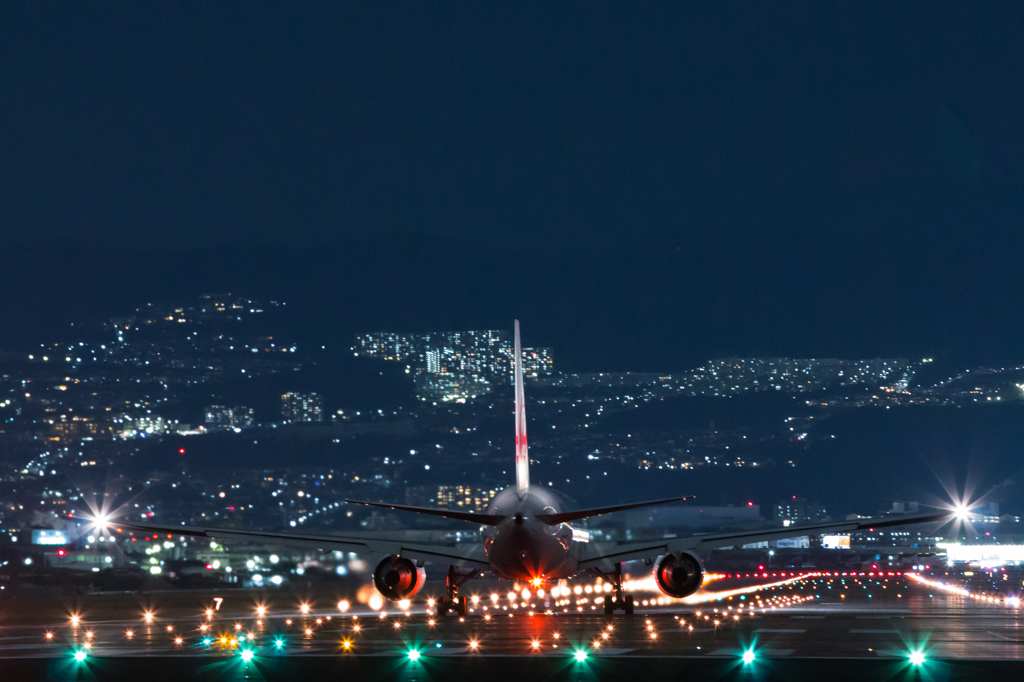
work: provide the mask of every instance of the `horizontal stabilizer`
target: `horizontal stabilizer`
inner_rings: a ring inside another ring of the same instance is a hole
[[[378,503],[346,499],[344,502],[417,513],[461,520],[484,525],[496,525],[505,517],[497,515],[482,514],[443,509]]]
[[[550,525],[555,525],[576,520],[609,513],[685,500],[692,499],[696,496],[691,495],[681,497],[635,503],[599,508],[560,513],[537,515],[537,518]]]

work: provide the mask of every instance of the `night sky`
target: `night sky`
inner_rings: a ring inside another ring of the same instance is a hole
[[[0,349],[21,347],[84,317],[117,314],[152,299],[172,300],[220,289],[293,301],[316,337],[346,344],[357,330],[510,327],[513,315],[523,320],[526,342],[553,346],[561,369],[681,369],[720,355],[935,356],[952,366],[1024,361],[1024,230],[1024,5],[1018,2],[956,3],[392,3],[5,3],[0,12],[0,287]]]

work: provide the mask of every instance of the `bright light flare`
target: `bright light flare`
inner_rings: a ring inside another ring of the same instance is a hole
[[[147,624],[151,624],[152,623],[154,618],[153,613],[149,612],[145,612],[144,615],[144,620]]]
[[[414,662],[418,661],[421,655],[419,651],[415,649],[410,649],[407,655],[410,661]]]
[[[575,652],[574,657],[577,662],[583,662],[587,660],[588,655],[585,650],[580,649]]]
[[[756,655],[753,649],[748,649],[743,653],[742,660],[744,665],[748,665],[754,662]]]
[[[337,606],[339,610],[344,613],[348,611],[350,607],[350,603],[346,600],[339,601]]]
[[[245,649],[241,651],[240,655],[244,663],[249,663],[253,658],[254,654],[252,650],[248,649]]]
[[[306,603],[304,603],[300,605],[300,609],[301,613],[305,614],[309,614],[310,610],[310,605]]]
[[[87,653],[83,650],[75,651],[74,658],[75,661],[80,663],[85,661],[87,657]]]
[[[80,623],[80,619],[78,615],[72,615],[70,619],[70,622],[73,627],[78,627]]]
[[[257,608],[257,614],[262,617],[266,614],[266,607],[260,604]]]

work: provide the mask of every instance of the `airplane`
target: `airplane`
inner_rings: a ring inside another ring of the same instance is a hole
[[[422,588],[426,579],[424,563],[448,563],[446,595],[435,603],[438,617],[452,611],[465,616],[468,600],[458,592],[466,582],[489,572],[499,578],[528,583],[536,587],[572,577],[585,572],[610,584],[613,593],[605,596],[603,604],[606,615],[618,610],[632,615],[635,605],[632,595],[623,594],[622,563],[640,560],[652,568],[658,588],[669,597],[683,598],[697,592],[705,578],[702,556],[712,549],[734,547],[783,538],[828,533],[843,533],[951,519],[948,512],[882,517],[683,537],[606,543],[589,542],[589,534],[578,522],[598,515],[692,499],[692,495],[564,512],[566,502],[562,495],[548,487],[530,484],[519,321],[514,323],[515,466],[516,484],[497,493],[485,513],[351,500],[345,502],[466,521],[483,527],[483,544],[469,549],[447,542],[409,542],[388,538],[350,537],[118,522],[97,516],[96,524],[102,527],[210,538],[222,541],[242,541],[268,544],[304,546],[325,551],[347,551],[380,558],[372,575],[375,586],[382,596],[393,601],[413,598]]]

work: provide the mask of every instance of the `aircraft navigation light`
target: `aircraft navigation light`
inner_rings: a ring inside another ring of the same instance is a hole
[[[754,662],[756,656],[753,649],[747,649],[743,654],[742,658],[744,665],[748,665]]]
[[[583,662],[587,660],[588,655],[585,650],[580,649],[575,652],[574,657],[577,662]]]
[[[74,660],[79,663],[84,662],[87,657],[87,653],[84,650],[80,650],[75,652],[74,656]]]
[[[409,649],[407,656],[411,662],[415,662],[419,660],[420,656],[420,652],[415,649]]]
[[[920,666],[924,664],[926,658],[923,652],[919,650],[911,652],[909,656],[910,663],[914,666]]]
[[[249,649],[243,649],[240,654],[243,662],[248,663],[251,661],[254,655],[253,651]]]

